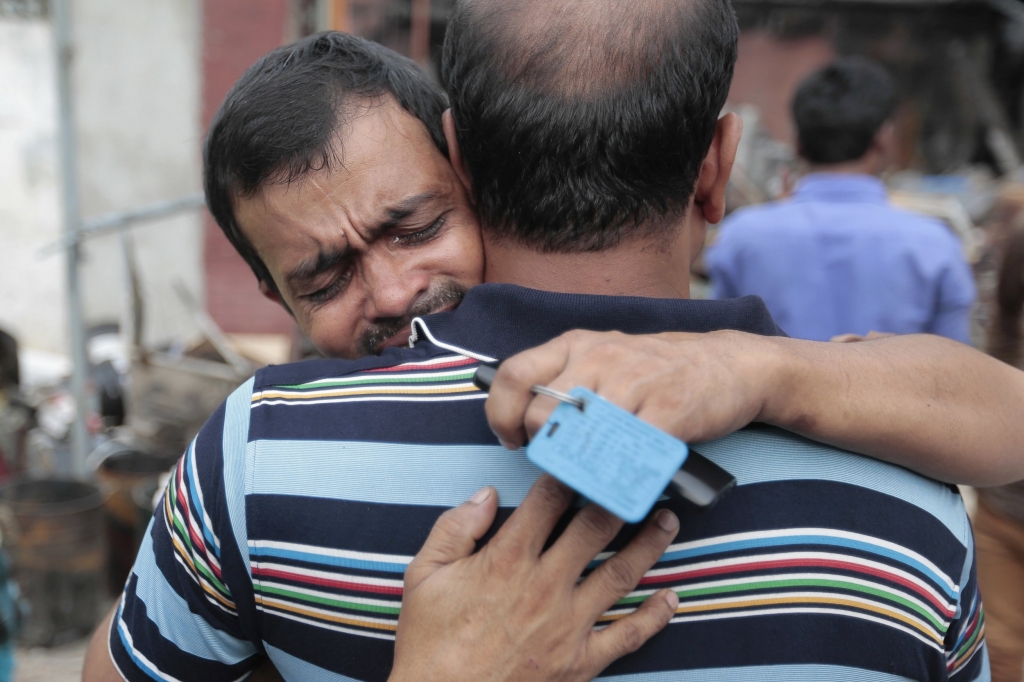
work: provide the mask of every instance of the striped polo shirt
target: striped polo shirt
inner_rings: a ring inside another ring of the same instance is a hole
[[[328,360],[266,368],[235,392],[210,419],[180,461],[154,517],[112,622],[108,644],[116,666],[127,680],[239,680],[268,655],[287,680],[384,682],[390,674],[405,569],[440,515],[488,484],[499,490],[499,522],[505,521],[539,474],[522,453],[502,449],[488,427],[472,374],[481,359],[504,358],[575,328],[643,333],[735,329],[766,335],[781,333],[758,298],[700,301],[551,294],[503,284],[472,288],[459,310],[415,321],[412,346],[357,361]],[[957,490],[898,467],[811,442],[774,428],[754,427],[694,448],[737,476],[738,486],[711,512],[696,513],[675,499],[661,501],[681,518],[679,537],[638,585],[601,619],[604,624],[631,612],[652,592],[669,586],[681,598],[673,622],[638,651],[615,662],[601,679],[635,682],[757,680],[987,680],[983,613],[977,587],[971,527]],[[636,527],[627,527],[595,564],[626,543]]]

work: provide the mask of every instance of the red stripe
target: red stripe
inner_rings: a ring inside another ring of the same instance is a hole
[[[218,579],[222,578],[221,571],[209,558],[206,548],[205,538],[200,535],[195,531],[190,522],[190,511],[187,501],[187,496],[184,490],[184,482],[183,471],[184,461],[178,468],[178,484],[176,487],[177,496],[182,508],[185,526],[192,541],[193,547],[201,552],[208,566]]]
[[[399,372],[419,370],[425,370],[444,369],[464,366],[478,361],[470,357],[465,359],[436,364],[420,364],[400,365],[366,370],[366,373],[381,372]]]
[[[276,569],[263,568],[258,566],[253,566],[253,574],[261,576],[279,578],[291,580],[308,584],[334,588],[401,596],[404,588],[390,586],[366,584],[302,575]]]
[[[942,613],[951,617],[955,612],[920,586],[905,578],[882,570],[838,560],[787,559],[755,562],[731,566],[724,566],[646,577],[640,581],[640,585],[662,583],[674,580],[690,579],[727,574],[769,569],[801,567],[842,569],[883,578],[912,590],[927,600]],[[767,581],[773,576],[764,576]]]
[[[980,609],[976,609],[968,626],[965,630],[960,639],[961,642],[969,640],[979,622],[979,618],[981,611]],[[951,660],[947,665],[947,669],[950,671],[954,669],[964,657],[959,657]],[[967,653],[972,652],[977,649],[978,644],[976,641],[975,644]]]

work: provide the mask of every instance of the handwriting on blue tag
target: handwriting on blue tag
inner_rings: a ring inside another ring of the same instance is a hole
[[[641,521],[649,512],[689,454],[686,444],[648,424],[590,391],[582,388],[574,388],[569,394],[584,401],[583,409],[564,403],[558,406],[527,447],[527,456],[532,462],[593,502],[626,521],[633,523]]]

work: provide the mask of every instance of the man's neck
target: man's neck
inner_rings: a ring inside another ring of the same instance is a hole
[[[861,175],[878,176],[881,172],[882,168],[880,163],[875,154],[869,154],[859,159],[846,162],[834,164],[810,164],[809,173],[822,174],[830,174]]]
[[[689,298],[689,248],[685,239],[679,238],[667,245],[664,239],[651,239],[639,244],[635,240],[605,251],[581,253],[544,253],[508,241],[496,242],[484,236],[484,245],[486,264],[485,281],[507,283],[550,292],[659,298]]]

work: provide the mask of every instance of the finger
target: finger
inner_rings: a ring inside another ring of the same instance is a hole
[[[578,512],[554,545],[545,552],[543,562],[554,569],[556,573],[563,575],[569,584],[574,584],[587,566],[614,538],[624,524],[622,520],[595,504],[588,504]]]
[[[575,493],[548,474],[543,474],[533,485],[520,506],[510,517],[489,543],[497,551],[510,554],[508,560],[515,560],[523,555],[534,557],[538,557],[556,525],[571,503]]]
[[[577,590],[576,598],[582,600],[580,607],[588,609],[595,619],[614,605],[617,601],[631,592],[638,584],[644,575],[658,560],[675,537],[679,527],[678,518],[670,510],[662,509],[655,513],[636,537],[623,549],[605,561],[587,577]]]
[[[830,339],[830,342],[835,343],[845,343],[860,342],[865,340],[865,338],[857,334],[844,334],[840,335],[834,336]]]
[[[512,357],[502,363],[491,386],[485,408],[489,424],[502,443],[511,448],[517,448],[526,444],[526,434],[523,428],[525,411],[534,397],[530,389],[535,384],[546,385],[562,371],[567,361],[569,346],[568,342],[563,335],[550,342]]]
[[[493,523],[496,515],[498,498],[495,488],[485,487],[476,493],[470,500],[455,508],[448,510],[438,519],[426,541],[405,572],[405,589],[413,588],[440,568],[472,554],[475,549],[476,542],[484,535]]]
[[[587,659],[584,665],[593,676],[597,675],[615,660],[635,651],[666,626],[674,615],[678,604],[678,597],[670,590],[660,590],[648,598],[637,611],[612,623],[607,629],[593,632],[589,635]]]

